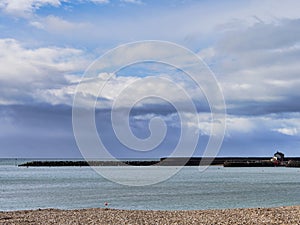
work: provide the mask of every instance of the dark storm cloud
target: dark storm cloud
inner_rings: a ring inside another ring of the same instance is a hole
[[[288,97],[283,100],[279,101],[271,101],[267,102],[251,101],[247,100],[241,101],[234,101],[232,102],[228,101],[227,104],[227,113],[231,115],[242,116],[240,115],[252,116],[256,116],[272,114],[280,114],[287,113],[300,112],[300,106],[299,97],[295,96],[296,97]]]
[[[65,105],[34,104],[30,105],[0,105],[1,122],[0,133],[0,142],[1,156],[6,157],[82,157],[76,145],[72,127],[72,107]],[[115,135],[111,122],[111,109],[97,109],[95,115],[97,128],[99,136],[108,150],[116,157],[127,158],[133,157],[142,158],[151,158],[165,155],[176,146],[180,129],[176,128],[168,129],[167,137],[159,147],[149,152],[139,152],[131,150],[119,142]],[[148,123],[148,119],[141,120],[136,123],[130,115],[131,127],[134,134],[141,138],[145,138],[149,136]],[[89,135],[89,131],[87,131],[86,135]]]
[[[71,108],[63,105],[53,106],[46,104],[42,104],[40,105],[1,105],[0,108],[1,121],[0,134],[0,143],[1,155],[4,157],[61,157],[70,156],[79,157],[80,155],[76,146],[72,131],[71,116]]]

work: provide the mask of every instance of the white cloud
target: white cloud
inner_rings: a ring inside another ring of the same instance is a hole
[[[231,113],[244,114],[262,114],[276,112],[287,112],[300,110],[300,105],[294,100],[300,97],[298,90],[300,83],[299,71],[300,71],[299,59],[300,55],[300,41],[299,19],[276,19],[276,22],[266,23],[260,21],[251,25],[241,24],[236,22],[231,29],[224,28],[225,32],[219,38],[217,44],[206,49],[201,50],[199,53],[212,68],[217,76],[222,87],[227,104],[227,108]]]
[[[300,121],[299,123],[300,113],[286,113],[278,117],[274,114],[253,117],[251,116],[247,116],[227,115],[226,122],[226,137],[229,138],[239,135],[253,135],[265,133],[269,135],[270,132],[276,132],[287,135],[291,136],[295,136],[300,135]],[[205,113],[201,112],[196,116],[198,116],[199,124],[197,124],[191,119],[195,117],[195,114],[188,113],[184,113],[182,124],[185,126],[198,130],[200,135],[210,135],[213,123],[217,128],[221,126],[217,121],[212,121],[212,115],[209,113]]]
[[[192,121],[188,118],[192,118],[196,115],[188,113],[185,113],[185,120],[184,124],[189,127],[193,127],[197,129],[201,135],[205,135],[209,136],[211,134],[212,130],[212,125],[216,126],[216,130],[221,130],[223,126],[223,125],[219,120],[213,121],[212,115],[209,113],[198,113],[198,117],[199,123],[198,125],[191,122]],[[229,138],[232,134],[239,133],[250,133],[254,132],[257,128],[255,123],[252,119],[248,117],[228,116],[227,115],[226,122],[226,131],[225,135]]]
[[[60,0],[0,0],[0,8],[4,10],[4,12],[20,17],[24,17],[28,16],[36,10],[43,6],[48,5],[54,6],[56,7],[60,6],[62,1]]]
[[[288,116],[284,118],[276,118],[276,122],[274,123],[272,123],[272,127],[271,130],[283,134],[290,136],[299,136],[300,134],[300,119],[299,121],[300,114],[298,113],[291,113],[293,114],[288,114]]]
[[[298,130],[295,128],[279,128],[277,129],[273,129],[276,131],[283,134],[291,136],[294,136],[298,134]]]
[[[163,101],[169,101],[174,104],[180,104],[185,106],[186,96],[183,90],[185,90],[188,97],[190,97],[189,101],[193,101],[197,96],[199,101],[201,97],[201,90],[196,91],[192,89],[189,90],[189,87],[187,83],[178,84],[170,76],[164,75],[160,75],[142,78],[134,76],[116,76],[115,74],[101,73],[95,78],[84,78],[81,82],[80,87],[77,91],[85,97],[86,104],[93,104],[94,97],[101,97],[110,101],[105,103],[101,102],[98,102],[97,107],[102,108],[111,107],[114,102],[118,101],[117,107],[129,107],[133,100],[134,99],[142,101],[136,102],[138,107],[148,104],[153,104],[164,105]],[[64,94],[64,90],[56,90],[62,94]],[[77,85],[78,79],[77,82],[73,85]],[[146,98],[150,96],[152,98]]]
[[[53,69],[57,71],[64,72],[68,72],[75,71],[80,68],[82,68],[82,64],[76,64],[75,61],[83,53],[81,50],[70,48],[66,48],[48,47],[32,49],[24,48],[21,43],[14,39],[0,39],[1,55],[0,79],[9,79],[27,75],[34,77],[43,74],[44,69]]]
[[[16,102],[39,101],[54,104],[72,104],[72,99],[77,85],[80,79],[72,74],[77,74],[84,71],[90,62],[86,53],[78,49],[70,48],[47,47],[35,48],[28,48],[18,41],[14,39],[0,39],[0,47],[2,50],[0,53],[0,77],[2,94],[0,100],[2,102]],[[170,75],[160,75],[142,78],[134,76],[117,76],[113,74],[101,73],[97,78],[84,78],[82,82],[83,94],[89,96],[86,100],[88,105],[98,95],[99,87],[105,84],[100,96],[108,100],[105,104],[101,103],[98,107],[103,108],[109,107],[116,99],[120,98],[124,99],[118,107],[126,107],[132,101],[133,97],[144,96],[151,96],[155,95],[167,99],[173,103],[182,103],[184,106],[186,98],[183,89],[190,95],[190,100],[195,99],[200,100],[203,96],[199,87],[190,87],[186,80],[177,80]],[[141,101],[140,105],[147,104],[161,104],[161,100],[149,99],[146,101]],[[111,79],[106,83],[106,78],[112,75]]]
[[[64,33],[65,34],[67,33],[73,35],[77,32],[79,34],[86,31],[91,28],[91,25],[87,23],[77,23],[68,21],[56,16],[50,15],[49,16],[37,19],[29,23],[33,26],[39,29],[42,29],[47,31],[50,33],[55,33],[60,34]]]
[[[14,39],[0,39],[0,59],[0,72],[1,96],[0,100],[3,102],[25,102],[34,99],[39,101],[41,96],[38,94],[41,90],[45,90],[59,87],[68,84],[68,79],[67,75],[81,71],[86,67],[87,62],[82,51],[77,49],[69,48],[45,47],[32,49],[26,48],[19,42]]]
[[[109,0],[91,0],[89,1],[97,4],[106,4],[110,2]]]
[[[120,0],[121,2],[128,3],[138,4],[142,4],[142,1],[140,0]]]
[[[0,0],[0,9],[2,9],[5,13],[18,17],[27,17],[31,15],[37,10],[42,7],[49,5],[55,7],[60,7],[62,2],[68,2],[68,0]],[[97,4],[106,4],[110,3],[110,0],[77,0],[80,2],[91,2]],[[121,2],[127,3],[140,4],[143,2],[139,0],[121,0]]]

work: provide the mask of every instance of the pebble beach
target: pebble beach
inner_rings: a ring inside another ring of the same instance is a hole
[[[138,210],[130,210],[108,209],[99,208],[89,209],[70,210],[48,209],[18,211],[0,212],[0,224],[6,225],[19,224],[28,224],[32,225],[37,224],[93,224],[146,224],[254,224],[269,224],[267,225],[276,224],[300,224],[300,206],[287,206],[289,207],[265,208],[235,209],[213,210],[170,211],[160,211]]]

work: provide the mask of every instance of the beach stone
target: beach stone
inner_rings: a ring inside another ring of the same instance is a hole
[[[221,225],[228,224],[241,224],[250,225],[264,224],[269,225],[282,224],[291,225],[300,224],[300,206],[291,206],[289,207],[267,208],[245,209],[206,210],[178,211],[164,211],[130,210],[106,209],[99,208],[95,209],[66,210],[50,209],[43,209],[19,211],[7,212],[0,212],[0,224],[7,225],[15,224],[18,225],[28,225],[43,224],[48,225],[59,224],[63,225],[70,224],[86,224],[90,225],[97,224],[104,224],[108,225],[113,224],[140,225],[147,224],[155,224],[159,225],[164,224],[190,224],[217,224]]]

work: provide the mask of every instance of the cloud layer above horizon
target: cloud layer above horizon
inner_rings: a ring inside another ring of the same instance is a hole
[[[299,156],[300,136],[300,94],[298,90],[300,86],[300,19],[299,12],[300,2],[296,1],[277,2],[268,0],[258,1],[186,1],[98,0],[79,0],[75,1],[53,0],[32,0],[28,1],[10,0],[0,0],[0,157],[81,157],[72,131],[72,105],[77,85],[83,81],[87,91],[83,97],[88,105],[100,94],[98,88],[107,77],[111,77],[103,89],[96,105],[96,122],[98,131],[103,141],[116,157],[160,158],[168,155],[177,142],[181,131],[180,123],[189,130],[192,138],[196,133],[200,138],[194,155],[202,155],[210,134],[212,118],[205,94],[186,74],[173,67],[156,63],[142,63],[126,67],[114,74],[104,72],[97,74],[96,79],[81,78],[90,64],[108,50],[124,43],[145,40],[163,40],[177,43],[196,53],[210,68],[215,75],[223,92],[227,109],[227,126],[224,140],[219,156],[270,156],[277,150],[281,150],[290,156]],[[131,112],[129,119],[132,131],[137,137],[146,138],[150,135],[148,125],[151,118],[158,117],[166,122],[168,131],[162,144],[152,151],[141,153],[127,148],[118,141],[111,126],[110,112],[115,100],[121,95],[123,100],[119,110],[125,109],[135,95],[149,95],[157,88],[174,103],[184,105],[185,101],[175,88],[159,81],[166,78],[183,88],[195,103],[198,114],[192,114],[188,111],[184,112],[181,121],[173,106],[160,99],[150,98],[137,104]],[[127,87],[135,82],[139,82],[139,88],[122,93]],[[196,116],[199,120],[199,125],[193,122]]]

